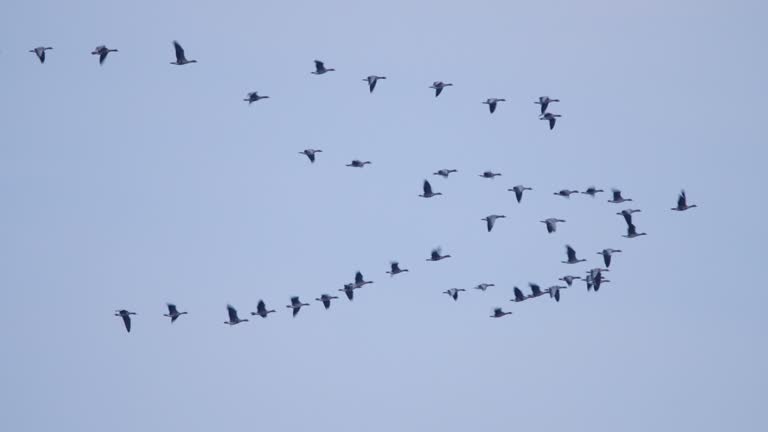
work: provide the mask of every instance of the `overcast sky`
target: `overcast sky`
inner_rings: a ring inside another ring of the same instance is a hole
[[[288,430],[292,431],[645,430],[760,431],[768,429],[764,407],[768,384],[764,274],[766,155],[765,1],[566,1],[382,2],[340,1],[125,2],[24,0],[0,3],[0,339],[0,431]],[[620,249],[607,276],[612,281],[595,295],[579,282],[556,303],[548,298],[512,304],[512,286],[553,285],[563,274],[579,274],[601,262],[596,252],[607,247]],[[313,299],[350,281],[358,269],[375,282],[326,311]],[[607,203],[608,196],[559,198],[552,191],[619,187],[634,200],[629,206]],[[227,302],[246,316],[262,298],[279,313],[233,327],[225,326]],[[644,210],[634,220],[649,236],[628,240],[618,211],[630,206]],[[537,96],[559,97],[550,110],[563,115],[552,132],[538,117]],[[178,39],[196,64],[173,67],[173,40]],[[699,207],[684,213],[670,212],[682,187]],[[293,319],[285,306],[293,294],[313,304]],[[130,335],[112,311],[122,307],[137,312]],[[162,315],[169,300],[189,313],[172,325]],[[101,67],[90,51],[100,43],[118,49]],[[572,244],[587,264],[563,265],[565,244]],[[534,187],[518,205],[506,189],[518,184]],[[539,221],[550,216],[568,220],[549,236]],[[384,273],[393,258],[411,271],[392,279]],[[442,196],[427,200],[418,197],[425,177]],[[321,76],[310,75],[316,57],[338,71]],[[481,219],[492,213],[508,215],[488,234]],[[43,66],[28,50],[40,45],[53,46]],[[436,245],[453,258],[438,263],[424,262]],[[387,76],[370,95],[362,78],[371,74]],[[481,102],[489,97],[507,98],[492,116]],[[429,85],[437,80],[455,83],[436,99]],[[249,106],[242,98],[253,90],[272,97]],[[322,148],[315,165],[297,153],[306,148]],[[452,287],[467,289],[456,303],[440,292]],[[494,305],[515,313],[500,320],[488,318]],[[373,161],[362,170],[343,166],[354,158]],[[460,170],[447,179],[430,175],[440,167]],[[484,169],[503,173],[493,181],[477,177]],[[469,288],[482,281],[497,284],[484,293]]]

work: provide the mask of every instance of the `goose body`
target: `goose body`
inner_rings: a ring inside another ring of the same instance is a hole
[[[179,312],[175,304],[168,303],[167,305],[168,311],[168,313],[163,315],[170,318],[172,323],[176,321],[181,315],[187,314],[187,312]]]
[[[549,293],[550,297],[555,299],[557,303],[560,299],[560,291],[568,288],[565,286],[559,286],[555,285],[550,287],[545,292]]]
[[[473,288],[475,289],[485,291],[490,287],[494,287],[495,285],[496,284],[488,283],[480,283]]]
[[[270,313],[274,313],[276,311],[274,310],[268,310],[264,301],[260,299],[257,305],[257,311],[255,312],[251,312],[252,317],[253,316],[259,316],[263,318],[267,318]]]
[[[438,97],[441,93],[445,87],[452,86],[454,85],[451,83],[445,83],[441,81],[436,81],[429,87],[435,90],[435,97]]]
[[[372,281],[365,281],[363,276],[361,272],[359,270],[357,273],[356,271],[354,286],[356,288],[361,288],[367,284],[370,284],[374,282]]]
[[[515,286],[513,289],[514,294],[514,298],[510,300],[516,302],[521,302],[526,300],[529,298],[528,297],[524,295],[521,289]]]
[[[605,191],[601,189],[597,189],[597,188],[593,186],[590,186],[584,191],[580,193],[588,195],[594,198],[598,192],[599,193],[604,192]]]
[[[597,252],[598,255],[602,255],[606,268],[610,268],[611,259],[612,255],[616,253],[620,253],[623,251],[609,248],[606,248],[599,252]]]
[[[626,209],[619,212],[615,213],[622,216],[627,224],[632,224],[632,214],[637,212],[641,212],[641,210],[639,209]]]
[[[114,315],[122,318],[125,327],[127,332],[130,333],[131,329],[131,315],[136,315],[136,313],[123,309],[119,310],[116,310]]]
[[[379,80],[386,79],[386,77],[384,76],[380,76],[370,75],[362,80],[368,83],[369,91],[371,94],[374,90],[378,81]]]
[[[437,193],[433,192],[433,190],[429,181],[425,180],[423,182],[423,193],[418,196],[425,198],[430,198],[435,196],[442,195],[442,193],[438,192]]]
[[[323,294],[319,297],[321,298],[317,298],[314,300],[321,302],[326,310],[330,309],[331,304],[331,300],[338,299],[338,297],[336,296],[332,296],[327,294]]]
[[[287,308],[292,309],[292,315],[295,319],[295,317],[299,312],[303,306],[309,306],[309,304],[301,302],[298,296],[294,296],[292,297],[291,298],[291,304],[286,306]]]
[[[52,48],[54,47],[45,47],[41,46],[28,51],[34,53],[38,58],[41,64],[45,63],[46,56],[45,51],[54,49]]]
[[[552,130],[555,126],[557,117],[558,119],[562,115],[549,113],[548,112],[543,114],[540,118],[540,120],[547,120],[549,124],[549,129]]]
[[[441,255],[441,250],[440,248],[436,248],[431,251],[430,258],[426,259],[426,261],[439,261],[451,257],[451,255]]]
[[[503,308],[494,308],[492,315],[489,317],[496,318],[500,318],[506,315],[512,314],[512,312],[505,312],[501,309]]]
[[[224,322],[226,324],[233,326],[243,322],[247,322],[249,320],[247,319],[240,319],[238,316],[237,310],[232,306],[231,305],[227,305],[227,309],[228,315],[229,320]]]
[[[173,41],[173,44],[175,52],[176,61],[170,63],[176,65],[185,65],[191,63],[196,63],[198,60],[187,60],[185,56],[185,52],[181,45],[177,41]]]
[[[254,91],[255,92],[250,92],[248,93],[246,99],[242,99],[250,104],[249,105],[262,99],[270,98],[270,96],[262,96],[258,95],[258,92]]]
[[[587,260],[583,259],[579,259],[576,257],[576,253],[574,249],[569,245],[566,245],[567,261],[563,261],[563,263],[570,264],[575,264],[580,262],[584,262]]]
[[[497,107],[497,103],[500,102],[505,102],[506,100],[502,98],[489,98],[485,101],[481,103],[486,104],[487,104],[489,108],[490,113],[493,114],[495,111]]]
[[[371,163],[370,161],[366,161],[354,160],[350,162],[352,163],[345,165],[349,167],[362,168],[366,165]]]
[[[309,159],[311,163],[314,163],[316,158],[316,154],[322,152],[322,150],[318,149],[306,149],[298,153],[305,155]]]
[[[557,279],[563,281],[564,281],[569,287],[572,286],[573,281],[582,278],[579,276],[575,276],[567,275]]]
[[[448,295],[456,301],[457,301],[459,292],[465,291],[465,289],[457,288],[452,288],[443,292],[443,293]]]
[[[337,290],[343,292],[344,292],[347,297],[350,301],[353,301],[354,297],[354,290],[357,289],[353,283],[348,283],[350,284],[345,284],[342,289]]]
[[[499,173],[495,173],[491,171],[486,171],[481,174],[479,174],[480,177],[492,179],[497,176],[501,176],[503,174]]]
[[[697,207],[697,205],[696,204],[690,205],[687,204],[687,199],[686,194],[684,190],[682,190],[679,195],[678,198],[677,205],[675,208],[671,208],[671,210],[676,211],[685,211],[689,209]]]
[[[530,283],[528,284],[531,290],[531,294],[527,297],[532,298],[537,298],[547,293],[543,292],[538,284],[534,283]]]
[[[433,173],[433,175],[438,175],[443,177],[446,178],[452,173],[454,173],[458,171],[455,169],[441,169],[436,172]]]
[[[541,221],[540,222],[545,224],[546,226],[547,232],[551,234],[552,233],[556,232],[557,228],[557,223],[566,222],[566,220],[559,219],[555,218],[548,218],[548,219]]]
[[[622,195],[621,191],[618,189],[612,189],[612,198],[607,201],[610,203],[618,203],[629,202],[633,200],[630,198],[624,198]]]
[[[634,224],[628,224],[627,230],[627,234],[622,236],[628,238],[635,238],[641,236],[648,235],[644,232],[640,233],[637,232],[636,227]]]
[[[557,99],[552,99],[547,96],[541,96],[538,101],[534,102],[535,104],[539,104],[540,106],[540,114],[543,115],[545,114],[548,107],[550,103],[555,102],[559,102],[559,100]]]
[[[566,198],[570,198],[570,194],[571,195],[579,192],[575,190],[570,190],[564,189],[557,192],[552,193],[555,195],[557,195]]]
[[[528,190],[532,190],[532,188],[521,185],[517,185],[512,188],[507,190],[514,192],[517,202],[520,203],[523,197],[523,195],[524,191]]]
[[[91,53],[93,55],[98,55],[99,57],[99,64],[102,65],[110,52],[118,52],[118,50],[116,49],[110,49],[103,45],[100,45],[95,48]]]
[[[402,269],[399,267],[399,263],[396,261],[392,261],[390,264],[390,271],[385,272],[391,276],[392,276],[405,272],[407,272],[410,270],[406,269]]]
[[[318,60],[314,60],[315,67],[315,71],[311,72],[313,74],[317,75],[321,75],[331,71],[335,71],[335,69],[331,68],[326,68],[324,64],[324,62]]]
[[[492,214],[480,220],[482,220],[486,222],[487,231],[490,232],[493,228],[497,219],[503,218],[507,218],[506,217],[505,215],[500,215]]]

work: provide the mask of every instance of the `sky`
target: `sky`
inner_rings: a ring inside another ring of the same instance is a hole
[[[339,1],[121,2],[25,0],[0,3],[0,341],[0,430],[29,431],[243,430],[247,429],[360,431],[529,429],[586,431],[721,430],[764,431],[768,425],[763,403],[768,399],[767,293],[763,287],[765,151],[766,3],[759,1],[607,1],[345,2]],[[608,284],[595,295],[578,282],[556,303],[547,297],[515,304],[511,288],[557,284],[557,278],[599,265],[602,248],[622,249],[612,263]],[[580,195],[567,200],[551,194],[563,188],[582,189],[619,187],[634,201],[627,207]],[[373,283],[324,311],[314,298],[341,288],[359,269]],[[261,298],[278,313],[233,327],[225,326],[227,302],[246,316]],[[547,95],[561,99],[550,110],[563,115],[552,132],[537,116],[536,98]],[[634,218],[644,237],[626,240],[624,220],[614,213],[630,206],[644,210]],[[681,188],[698,207],[683,213],[670,211]],[[313,304],[293,319],[285,306],[293,294]],[[172,66],[174,38],[197,64]],[[137,312],[130,335],[112,311],[123,308]],[[163,315],[167,301],[190,313],[171,325]],[[116,49],[101,67],[90,51],[101,43]],[[539,221],[550,216],[568,220],[549,236]],[[40,45],[54,46],[43,66],[28,50]],[[427,200],[418,197],[425,177],[442,196]],[[518,183],[532,187],[519,205],[507,190]],[[588,263],[563,265],[567,243]],[[322,59],[337,72],[313,76],[313,59]],[[370,95],[362,79],[371,74],[387,76]],[[385,272],[394,258],[411,272],[391,278]],[[491,213],[506,215],[489,234],[481,219]],[[424,261],[437,245],[453,258],[435,263]],[[438,80],[454,83],[437,99],[428,86]],[[481,102],[488,97],[506,98],[492,116]],[[272,97],[249,106],[243,99],[250,90]],[[306,148],[323,149],[314,165],[298,152]],[[467,289],[456,303],[440,292],[453,287]],[[515,313],[502,319],[488,318],[496,305]],[[344,166],[356,158],[373,161],[362,170]],[[430,175],[441,167],[459,170],[447,179]],[[484,293],[469,288],[483,281],[497,284]],[[492,181],[478,177],[485,169],[503,173]]]

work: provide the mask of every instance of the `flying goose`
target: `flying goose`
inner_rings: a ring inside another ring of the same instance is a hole
[[[286,306],[288,308],[292,309],[292,314],[294,318],[299,312],[302,306],[309,306],[309,304],[301,302],[298,296],[294,296],[292,297],[291,298],[291,304]]]
[[[319,149],[306,149],[297,153],[307,156],[311,163],[314,163],[316,158],[316,153],[319,153],[323,151]]]
[[[691,208],[694,208],[698,206],[696,204],[690,205],[687,204],[687,199],[686,194],[684,190],[682,190],[679,195],[677,203],[677,205],[675,208],[671,208],[671,210],[676,211],[685,211]]]
[[[567,275],[557,279],[563,281],[570,287],[571,286],[572,286],[573,281],[582,278],[579,276],[575,276]]]
[[[612,189],[612,199],[611,199],[606,202],[613,203],[620,203],[632,201],[632,199],[630,198],[623,198],[619,189]]]
[[[168,313],[163,315],[163,316],[168,317],[170,317],[172,323],[176,321],[181,315],[187,314],[187,312],[179,312],[175,304],[167,303]]]
[[[118,52],[118,50],[116,49],[109,49],[105,46],[104,45],[100,45],[95,48],[91,53],[93,55],[99,55],[99,64],[102,65],[106,59],[108,54],[111,52]]]
[[[552,99],[546,96],[541,96],[538,101],[533,103],[540,105],[541,115],[545,115],[548,105],[553,102],[559,102],[559,99]]]
[[[641,210],[639,209],[626,209],[616,213],[618,215],[624,216],[623,217],[628,225],[633,223],[632,222],[632,214],[637,212],[641,212]]]
[[[486,171],[481,174],[479,174],[480,177],[493,179],[496,176],[500,176],[503,174],[499,173],[495,173],[491,171]]]
[[[399,267],[399,263],[396,261],[392,261],[390,264],[390,271],[385,272],[391,275],[392,276],[405,272],[407,272],[410,270],[406,269],[402,269]]]
[[[243,322],[247,322],[249,320],[247,319],[241,319],[238,317],[237,310],[232,306],[227,304],[227,308],[229,320],[223,323],[227,324],[231,326],[236,325]]]
[[[117,316],[121,317],[124,323],[126,329],[130,334],[131,328],[131,320],[130,315],[136,315],[136,313],[134,312],[129,312],[128,310],[122,309],[120,310],[116,310],[114,315]]]
[[[441,255],[441,250],[440,248],[436,248],[431,251],[430,258],[426,259],[426,261],[439,261],[443,259],[449,258],[452,256],[450,255]]]
[[[458,171],[455,169],[441,169],[436,172],[432,174],[434,175],[438,175],[443,177],[446,178],[452,173],[454,173]]]
[[[482,291],[486,291],[487,288],[495,286],[495,284],[483,283],[481,283],[472,288],[477,289]]]
[[[506,218],[506,216],[504,215],[499,215],[493,214],[481,219],[482,220],[486,222],[487,230],[488,232],[492,232],[491,231],[494,226],[497,219],[502,218]]]
[[[598,189],[594,186],[590,186],[584,191],[580,193],[588,195],[594,198],[598,192],[599,193],[604,192],[604,190],[600,189]]]
[[[371,164],[371,162],[369,161],[352,160],[354,161],[350,162],[352,163],[345,165],[349,167],[362,168],[367,164]]]
[[[321,75],[327,73],[325,72],[335,71],[335,69],[331,68],[326,68],[323,62],[318,60],[314,60],[316,70],[310,73],[317,75]]]
[[[563,261],[562,263],[571,264],[575,264],[577,263],[587,261],[584,259],[577,259],[576,254],[576,252],[570,245],[566,245],[567,259],[567,261]]]
[[[493,313],[494,314],[489,317],[496,318],[500,318],[506,315],[512,314],[512,312],[505,312],[501,309],[503,308],[494,308]]]
[[[438,97],[441,93],[445,87],[452,86],[454,85],[451,83],[445,83],[441,81],[435,81],[432,86],[428,87],[434,89],[435,89],[435,97]]]
[[[513,191],[515,194],[516,199],[518,203],[520,203],[523,197],[523,195],[524,191],[528,190],[532,190],[532,188],[521,185],[517,185],[512,188],[507,190],[509,191]]]
[[[369,93],[372,93],[376,86],[378,80],[385,79],[387,78],[384,76],[378,76],[372,75],[363,79],[364,82],[365,80],[368,84],[369,89]]]
[[[423,185],[423,193],[418,196],[425,198],[429,198],[443,194],[439,192],[435,193],[434,193],[432,189],[431,185],[428,180],[424,180]]]
[[[188,60],[186,59],[184,50],[178,42],[174,40],[173,43],[175,51],[176,61],[169,64],[178,65],[184,65],[190,63],[196,63],[198,60]]]
[[[350,301],[353,301],[354,297],[354,290],[358,288],[359,287],[355,287],[355,285],[351,283],[343,285],[343,289],[339,289],[338,291],[344,292],[347,297]]]
[[[539,285],[534,283],[530,283],[528,284],[530,288],[532,293],[527,297],[532,298],[536,298],[545,294],[546,293],[542,291]]]
[[[323,294],[319,297],[321,298],[317,298],[314,300],[322,302],[326,310],[328,310],[329,309],[331,304],[331,300],[335,299],[339,299],[338,298],[337,296],[332,296],[327,294]]]
[[[454,301],[457,301],[459,292],[465,291],[465,289],[459,288],[452,288],[450,289],[443,292],[443,293],[448,295],[454,299]]]
[[[570,194],[574,194],[579,192],[575,190],[570,190],[564,189],[557,192],[555,192],[552,194],[567,198],[570,198]]]
[[[606,268],[610,268],[611,258],[612,254],[616,253],[620,253],[623,251],[609,248],[606,248],[599,252],[597,252],[598,255],[602,255]]]
[[[54,48],[52,47],[43,47],[41,46],[28,51],[34,53],[38,58],[42,65],[45,61],[46,56],[45,51],[47,50],[51,50]]]
[[[514,298],[509,301],[520,302],[524,301],[529,298],[525,296],[520,288],[519,288],[515,286],[513,290],[514,294]]]
[[[269,98],[271,97],[269,96],[262,96],[258,95],[258,92],[254,91],[255,92],[250,92],[248,93],[246,98],[242,100],[249,102],[249,105],[262,99]]]
[[[559,219],[555,218],[548,218],[548,219],[540,221],[541,223],[545,223],[547,231],[549,234],[556,232],[557,227],[557,223],[564,222],[566,222],[566,220]]]
[[[252,317],[257,315],[263,318],[267,318],[269,313],[273,313],[276,311],[274,310],[268,310],[263,300],[259,300],[258,304],[257,305],[257,312],[251,312]]]
[[[373,283],[373,281],[365,281],[361,272],[359,270],[357,273],[356,271],[354,286],[356,288],[362,288],[364,285]]]
[[[560,299],[560,290],[564,289],[568,289],[567,288],[566,286],[559,286],[555,285],[550,287],[545,291],[549,293],[549,294],[551,298],[554,298],[558,303]]]
[[[593,289],[597,292],[599,289],[601,284],[607,281],[603,278],[602,273],[609,271],[608,269],[594,268],[586,272],[587,274],[585,281],[587,286],[587,290]]]
[[[548,112],[543,114],[540,118],[540,120],[547,120],[549,123],[549,127],[551,131],[554,127],[556,123],[556,118],[561,117],[561,116],[562,115],[549,113]]]
[[[505,102],[506,100],[502,98],[489,98],[485,101],[481,103],[486,104],[489,106],[490,113],[492,114],[495,112],[497,105],[498,102]]]
[[[635,224],[628,224],[627,230],[627,234],[622,236],[628,238],[633,238],[645,235],[647,235],[647,234],[643,232],[641,233],[637,233]]]

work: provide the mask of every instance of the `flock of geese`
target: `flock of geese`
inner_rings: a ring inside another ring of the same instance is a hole
[[[597,267],[587,270],[584,276],[566,275],[558,279],[564,283],[543,289],[537,284],[529,282],[530,294],[525,294],[519,287],[513,287],[513,302],[523,302],[546,295],[559,302],[561,291],[570,288],[576,280],[584,280],[587,290],[598,292],[602,284],[611,282],[602,275],[609,270],[614,255],[623,252],[619,249],[606,248],[596,253],[602,257],[603,267]],[[554,128],[557,120],[561,115],[552,113],[548,110],[551,104],[560,101],[543,95],[534,103],[540,105],[539,119],[547,121],[550,130]],[[632,216],[642,210],[629,208],[615,213],[622,216],[627,225],[625,237],[630,239],[648,235],[644,232],[638,232]],[[355,275],[354,281],[343,285],[339,292],[343,292],[349,301],[354,300],[354,291],[374,282],[366,280],[359,270]],[[583,194],[594,198],[605,190],[591,186],[583,191],[564,189],[552,193],[557,196],[569,198],[574,194]],[[170,63],[180,66],[198,62],[186,58],[185,51],[178,42],[174,40],[175,61]],[[235,307],[227,305],[227,319],[224,323],[231,326],[250,321],[246,318],[240,318]],[[299,296],[292,296],[286,308],[292,310],[292,316],[296,317],[302,308],[311,305],[300,300]],[[103,64],[110,53],[119,51],[100,44],[90,54],[98,56],[99,64]],[[685,191],[680,192],[676,206],[670,210],[681,212],[697,207],[688,203]],[[587,261],[577,257],[576,249],[566,244],[566,259],[563,264],[578,264]],[[115,310],[115,315],[121,318],[127,331],[131,331],[131,316],[137,313],[125,309]],[[277,311],[268,308],[263,300],[259,300],[256,310],[249,315],[264,318]],[[549,234],[556,233],[558,224],[567,222],[558,218],[549,218],[541,221]],[[168,303],[166,316],[173,323],[188,311],[179,311],[175,304]],[[613,189],[608,203],[619,204],[632,202],[632,198],[625,198],[620,190]],[[432,198],[443,194],[435,191],[428,180],[424,180],[420,197]],[[514,193],[517,202],[521,204],[525,192],[534,190],[524,185],[517,185],[507,190]],[[370,75],[363,79],[372,94],[380,80],[386,80],[386,76]],[[338,296],[325,293],[314,299],[327,310]],[[492,214],[483,218],[487,231],[491,232],[498,220],[507,216],[498,214]],[[452,258],[449,254],[443,255],[440,248],[434,248],[426,260],[434,262]],[[454,84],[436,80],[429,88],[434,89],[434,97],[439,97],[445,88]],[[29,51],[35,54],[41,63],[46,62],[46,52],[54,48],[41,46]],[[387,273],[393,276],[410,271],[393,260]],[[322,61],[316,60],[313,75],[322,75],[336,70],[326,67]],[[500,102],[506,102],[504,98],[488,98],[483,104],[487,105],[491,114],[495,112]],[[244,100],[250,104],[270,97],[254,91],[247,94]],[[306,149],[298,153],[307,157],[311,163],[315,163],[317,155],[322,149]],[[456,301],[459,297],[459,293],[467,291],[462,288],[452,288],[442,292]],[[440,169],[432,174],[446,178],[459,171],[455,169]],[[372,162],[355,159],[345,166],[356,168],[363,168]],[[512,314],[497,306],[489,317],[499,318]],[[492,179],[503,174],[488,171],[478,174],[482,178]],[[483,292],[496,285],[482,282],[473,288]]]

